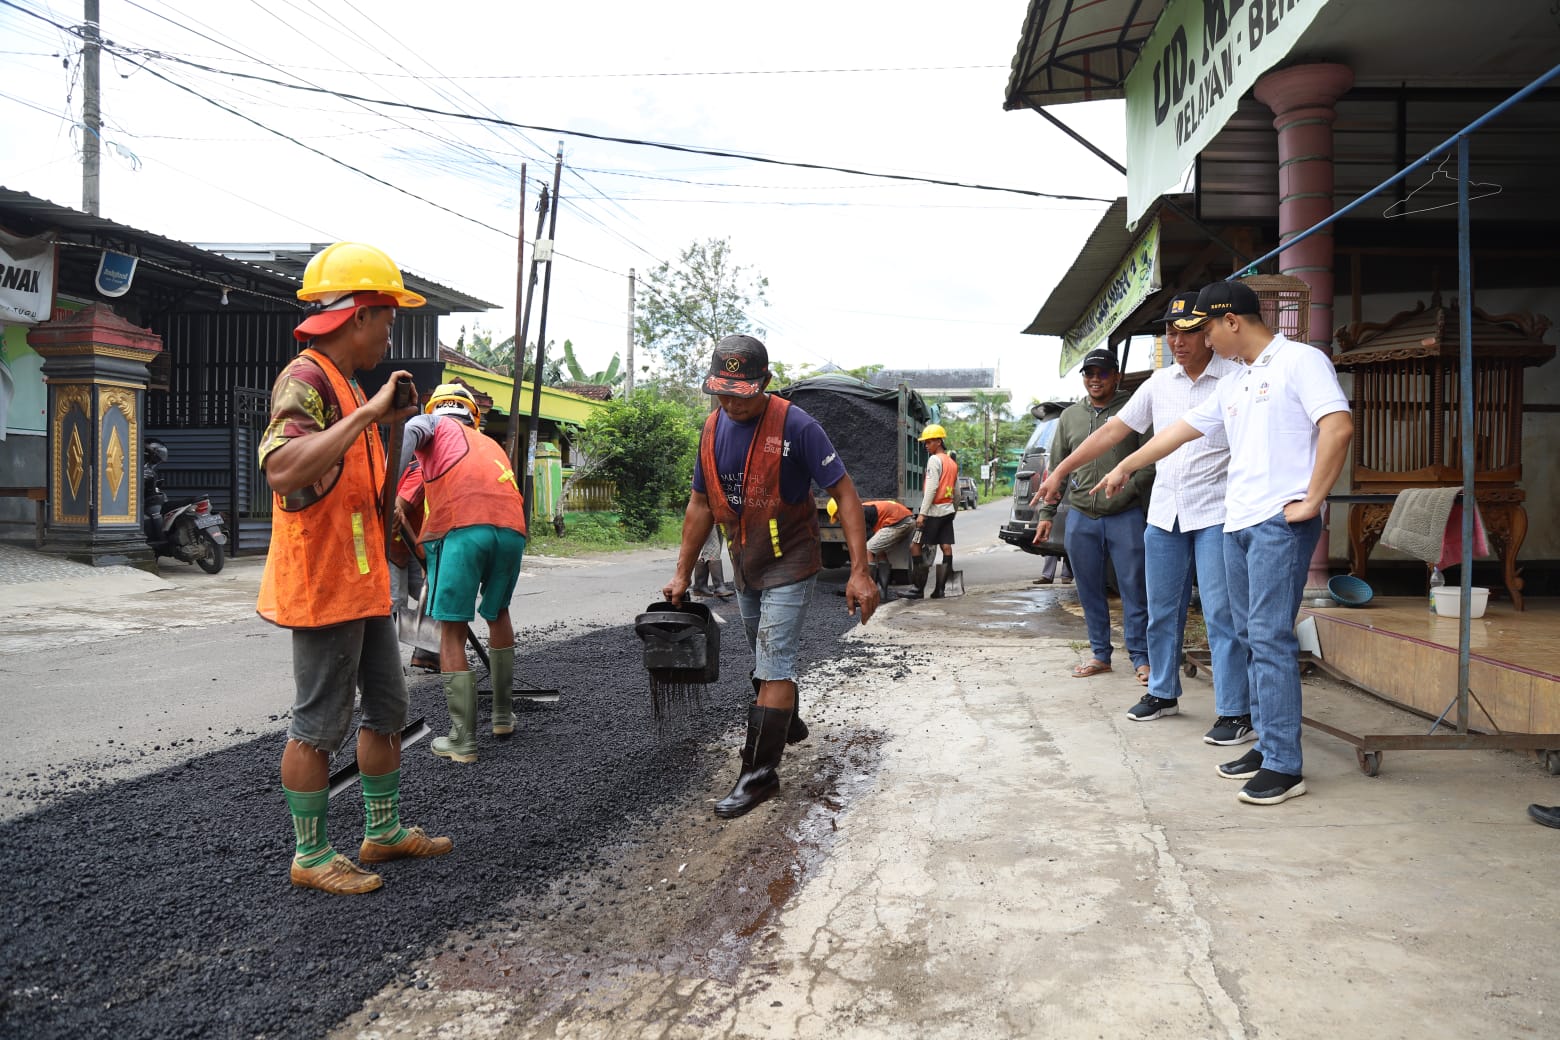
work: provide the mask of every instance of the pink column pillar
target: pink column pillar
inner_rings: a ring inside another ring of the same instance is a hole
[[[1353,70],[1340,64],[1307,64],[1282,69],[1263,76],[1255,85],[1254,95],[1274,112],[1279,154],[1279,227],[1281,244],[1334,213],[1333,125],[1335,114],[1334,103],[1353,85]],[[1309,343],[1329,354],[1333,330],[1334,258],[1332,230],[1328,228],[1279,253],[1280,273],[1296,276],[1310,285]],[[1306,600],[1325,597],[1330,538],[1325,526],[1312,559],[1308,576]]]

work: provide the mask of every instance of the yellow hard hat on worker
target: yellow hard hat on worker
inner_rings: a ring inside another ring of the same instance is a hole
[[[383,251],[363,243],[337,242],[320,251],[307,264],[297,297],[309,304],[309,314],[294,332],[295,338],[305,341],[334,331],[349,320],[359,307],[386,306],[409,308],[424,306],[425,297],[406,289],[399,266]]]
[[[479,418],[479,408],[474,396],[468,388],[456,383],[445,383],[435,388],[425,405],[425,414],[454,414],[459,418],[462,410],[469,412],[470,424],[475,426]]]
[[[933,423],[927,425],[920,435],[919,441],[924,442],[935,439],[940,440],[946,440],[947,436],[945,428],[939,424]]]

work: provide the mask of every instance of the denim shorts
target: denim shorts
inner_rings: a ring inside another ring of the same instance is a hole
[[[522,564],[527,537],[514,530],[487,525],[452,529],[442,538],[425,545],[429,582],[433,590],[429,615],[439,621],[472,621],[475,607],[488,622],[495,621],[509,606]]]
[[[396,625],[389,616],[360,620],[321,628],[292,630],[292,656],[296,692],[288,732],[289,738],[331,753],[340,748],[351,726],[355,694],[362,685],[362,727],[386,735],[399,734],[405,725],[409,702],[403,673]]]
[[[799,644],[802,625],[816,580],[816,574],[797,582],[761,590],[744,588],[738,590],[738,600],[747,639],[755,658],[754,677],[760,680],[794,680],[796,676],[795,659]]]

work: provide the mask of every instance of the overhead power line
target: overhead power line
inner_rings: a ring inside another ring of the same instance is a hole
[[[196,96],[201,94],[157,73],[144,59],[158,59],[194,68],[208,73],[253,81],[291,90],[329,95],[347,101],[417,112],[421,114],[578,138],[795,168],[822,170],[859,176],[973,190],[991,191],[1067,201],[1113,203],[1114,198],[1043,192],[1035,190],[901,174],[879,172],[827,164],[782,159],[728,150],[593,133],[506,120],[499,117],[452,111],[303,84],[291,83],[269,77],[217,68],[152,49],[128,49],[104,40],[103,49],[112,51],[125,60]],[[0,4],[23,12],[69,33],[75,29],[20,6],[12,0],[0,0]],[[295,139],[256,122],[264,129],[297,143]],[[252,119],[224,106],[218,106],[253,123]],[[324,156],[342,165],[347,165],[332,157]],[[392,187],[387,181],[374,177],[378,181]]]

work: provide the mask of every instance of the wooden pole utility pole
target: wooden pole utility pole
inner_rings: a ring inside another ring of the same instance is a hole
[[[528,181],[527,164],[522,163],[520,178],[517,257],[515,330],[512,354],[512,392],[509,407],[506,446],[512,469],[518,469],[518,415],[520,392],[520,377],[522,372],[525,340],[525,309],[529,301],[523,297],[526,282],[524,263],[525,224],[524,217]],[[534,271],[530,282],[535,282]]]
[[[628,277],[628,299],[627,324],[625,385],[624,396],[632,395],[634,387],[635,372],[634,359],[634,331],[636,300],[635,269],[631,267]]]
[[[546,325],[552,268],[552,255],[556,232],[556,223],[563,157],[563,146],[560,140],[556,157],[548,231],[545,241],[539,238],[533,256],[533,263],[538,260],[546,264],[543,280],[543,289],[532,388],[532,400],[528,426],[528,445],[525,474],[525,508],[528,530],[533,510],[534,488],[534,464],[539,428],[539,415],[546,346]]]
[[[100,142],[101,122],[100,99],[100,49],[99,0],[84,0],[83,53],[83,100],[82,171],[83,175],[82,210],[92,216],[100,216]]]

